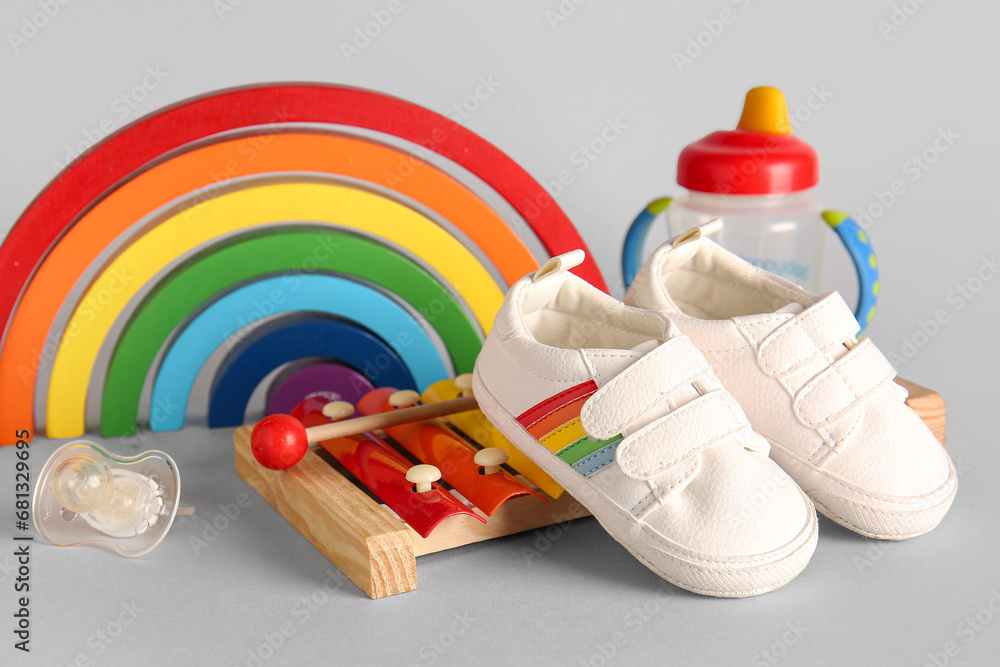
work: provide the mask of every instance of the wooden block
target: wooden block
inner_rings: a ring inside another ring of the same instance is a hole
[[[151,405],[187,405],[197,378],[206,368],[216,351],[228,347],[230,354],[246,354],[241,344],[255,338],[255,332],[277,317],[289,317],[292,313],[336,316],[336,323],[351,324],[369,334],[403,366],[401,377],[411,378],[414,386],[423,387],[451,373],[442,359],[437,342],[428,335],[420,321],[393,299],[365,284],[338,276],[315,274],[303,274],[295,277],[294,289],[289,286],[288,275],[276,276],[248,283],[213,302],[188,321],[172,342],[156,373]],[[152,411],[151,426],[154,431],[180,429],[185,418],[180,410],[172,411]],[[383,358],[358,356],[353,346],[336,344],[330,346],[342,362],[361,368],[368,359]],[[242,425],[245,406],[237,404],[241,397],[223,391],[221,405],[228,405],[236,419],[227,425]],[[248,324],[246,313],[261,313],[262,304],[268,304],[269,320],[259,319]],[[292,351],[272,350],[265,344],[265,350],[286,358]],[[407,345],[388,346],[381,341],[408,340]],[[280,303],[273,298],[277,294],[282,295]],[[256,385],[245,385],[251,393]],[[216,410],[213,395],[212,412]]]
[[[439,281],[411,259],[364,238],[344,233],[331,226],[329,230],[316,228],[307,230],[277,227],[217,249],[194,260],[169,282],[165,281],[139,306],[119,340],[109,364],[104,391],[101,422],[102,434],[109,437],[135,433],[143,383],[160,349],[171,337],[172,332],[204,303],[246,281],[260,280],[262,276],[301,269],[302,257],[313,257],[316,248],[332,248],[317,261],[317,270],[353,276],[380,286],[417,310],[429,303],[441,304],[432,326],[445,344],[458,370],[471,370],[482,343],[481,336],[470,318]],[[7,395],[0,378],[0,395],[4,396],[4,408],[0,413],[0,426],[12,409],[11,402],[20,394]]]
[[[333,363],[321,363],[307,359],[289,364],[273,379],[267,390],[265,414],[290,414],[296,405],[306,396],[321,392],[326,396],[332,393],[344,401],[354,404],[366,393],[374,389],[370,381],[363,375],[350,367]]]
[[[908,390],[909,396],[906,401],[907,405],[914,409],[931,430],[943,446],[946,439],[946,410],[944,401],[938,393],[925,387],[901,378],[897,377],[896,382]]]
[[[8,330],[0,356],[0,385],[37,365],[37,350],[43,347],[29,342],[50,335],[50,322],[29,313],[36,293],[43,295],[41,302],[61,306],[66,296],[41,287],[48,261],[58,253],[83,254],[76,243],[57,244],[61,237],[71,237],[76,221],[118,185],[140,179],[146,167],[171,154],[170,162],[184,158],[173,154],[174,150],[229,131],[267,125],[271,136],[286,123],[318,123],[352,126],[393,135],[423,146],[457,163],[488,185],[513,206],[552,256],[586,245],[565,214],[538,183],[503,152],[460,125],[432,111],[392,97],[358,89],[328,85],[266,85],[222,91],[174,105],[146,117],[101,142],[69,166],[33,200],[0,245],[0,330]],[[0,434],[13,433],[33,423],[33,392],[17,388],[0,414]],[[62,410],[49,412],[50,435],[72,437],[81,432],[85,408],[77,397]],[[68,289],[80,279],[90,262],[73,264],[51,260],[60,285]],[[572,270],[601,289],[608,290],[590,251],[582,264]],[[474,229],[497,229],[496,238],[509,240],[525,265],[535,262],[502,226],[502,216],[492,215],[492,224]],[[78,348],[52,367],[56,370],[93,364],[88,351]],[[494,239],[475,234],[487,255],[512,256]],[[101,343],[107,335],[102,325],[120,308],[107,308],[93,327]],[[107,228],[91,244],[100,252],[118,235]],[[73,384],[56,382],[53,402],[63,405],[58,392],[73,393]],[[431,253],[454,239],[446,233],[438,242],[429,241]],[[476,272],[456,271],[457,284],[465,284]],[[409,209],[402,207],[399,215],[370,217],[377,222],[406,216]],[[133,286],[144,284],[149,277],[139,270]],[[135,221],[115,209],[112,216],[131,224]],[[180,250],[167,243],[164,247],[176,258]],[[161,243],[140,252],[154,256]],[[189,180],[182,183],[184,192],[196,191]],[[0,444],[14,444],[9,435],[0,435]],[[488,329],[494,313],[490,312],[482,325]],[[522,268],[511,267],[508,272],[519,276]],[[416,183],[410,175],[395,180]],[[189,174],[209,173],[202,169],[190,169]],[[299,170],[306,170],[306,162],[296,162]],[[477,296],[481,291],[470,284],[470,290]],[[66,340],[91,340],[77,335]],[[77,235],[86,239],[91,229]],[[23,309],[25,317],[12,320]],[[37,278],[39,290],[30,289]],[[310,219],[304,214],[290,219]],[[267,143],[278,144],[273,135]]]
[[[344,364],[356,363],[360,360],[379,360],[380,366],[371,373],[378,373],[378,380],[403,389],[412,389],[416,386],[406,365],[393,348],[367,330],[348,321],[329,319],[302,312],[282,318],[267,320],[244,339],[239,341],[227,354],[214,378],[210,396],[208,422],[210,427],[234,426],[242,423],[245,409],[254,389],[268,374],[286,363],[309,357],[322,357]],[[154,387],[154,405],[157,394]]]
[[[414,543],[410,529],[387,510],[369,497],[318,455],[315,450],[309,450],[298,465],[288,471],[271,471],[260,466],[253,457],[250,447],[251,426],[238,428],[234,434],[237,473],[325,556],[368,595],[374,599],[413,590],[417,585]]]
[[[540,184],[503,152],[466,128],[434,112],[397,98],[362,89],[318,84],[267,84],[258,86],[220,91],[163,108],[101,142],[66,169],[30,203],[0,247],[0,268],[5,278],[0,284],[0,330],[14,308],[22,288],[54,242],[107,190],[162,156],[180,147],[221,133],[256,126],[280,127],[280,123],[318,123],[353,126],[385,133],[425,146],[457,163],[487,183],[516,208],[552,255],[587,246],[568,218]],[[607,287],[589,250],[586,261],[573,271],[605,291]]]
[[[65,331],[76,332],[71,336],[63,335],[53,360],[47,390],[46,433],[51,438],[69,438],[84,434],[88,384],[106,339],[112,336],[115,322],[143,286],[162,283],[161,276],[174,261],[202,247],[225,243],[229,234],[294,219],[355,229],[395,245],[424,261],[442,277],[455,299],[463,300],[487,332],[501,304],[507,286],[499,284],[483,263],[447,230],[422,214],[393,200],[365,190],[344,185],[300,180],[278,180],[251,186],[203,202],[196,207],[196,225],[191,222],[189,209],[170,213],[169,217],[136,238],[99,271],[73,306]],[[100,300],[101,309],[92,307]]]

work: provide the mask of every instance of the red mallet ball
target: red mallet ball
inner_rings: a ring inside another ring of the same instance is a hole
[[[283,470],[293,467],[303,458],[308,448],[308,438],[305,428],[300,421],[288,415],[276,414],[264,418],[255,426],[251,435],[251,447],[253,455],[262,466],[272,470]]]

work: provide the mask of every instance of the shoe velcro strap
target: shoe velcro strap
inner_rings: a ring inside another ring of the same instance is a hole
[[[667,396],[710,369],[702,354],[686,336],[676,336],[657,347],[607,382],[586,401],[581,412],[581,422],[588,435],[604,440],[621,434],[634,422]]]
[[[622,471],[631,478],[644,481],[654,479],[675,464],[750,426],[745,414],[734,398],[725,390],[716,390],[703,395],[645,426],[622,440],[616,452],[616,459]]]
[[[808,382],[796,393],[793,403],[795,413],[801,422],[809,427],[814,428],[833,422],[842,417],[895,377],[895,370],[870,339],[866,339]]]
[[[773,377],[782,377],[832,346],[854,339],[860,328],[851,310],[838,293],[833,293],[814,305],[793,317],[778,327],[761,342],[758,355],[762,368]]]

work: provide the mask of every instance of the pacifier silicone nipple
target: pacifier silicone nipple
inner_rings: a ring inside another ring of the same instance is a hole
[[[180,482],[173,459],[161,452],[149,451],[134,457],[116,457],[95,443],[77,440],[55,451],[43,469],[34,496],[36,528],[48,541],[61,546],[91,544],[109,549],[126,556],[137,556],[148,552],[160,542],[178,513],[191,513],[192,508],[178,508]]]
[[[84,520],[94,528],[112,537],[129,537],[144,533],[151,525],[155,525],[164,504],[162,499],[163,489],[156,480],[121,468],[115,474],[103,460],[91,454],[78,454],[65,459],[56,470],[53,479],[53,493],[66,510],[80,514]]]
[[[114,485],[113,476],[109,467],[95,456],[81,454],[69,457],[58,466],[53,476],[53,492],[64,508],[79,513],[89,512],[99,507],[112,492]]]

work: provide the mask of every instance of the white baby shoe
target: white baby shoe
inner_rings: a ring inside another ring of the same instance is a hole
[[[483,412],[506,437],[592,512],[605,529],[650,569],[677,586],[702,594],[724,597],[748,597],[778,588],[796,576],[807,564],[817,541],[817,520],[810,500],[767,455],[769,444],[753,430],[741,408],[720,383],[697,348],[663,314],[628,307],[567,271],[584,259],[580,250],[551,259],[537,272],[518,281],[509,291],[475,365],[473,391]]]
[[[947,453],[918,415],[904,403],[907,391],[894,382],[895,371],[869,338],[858,343],[859,325],[838,293],[816,296],[779,277],[753,266],[703,236],[704,228],[696,228],[655,250],[624,297],[627,304],[664,313],[701,349],[726,388],[736,397],[756,430],[772,442],[771,455],[813,500],[818,510],[841,525],[869,537],[898,540],[917,536],[934,528],[948,511],[957,489],[957,477]]]

